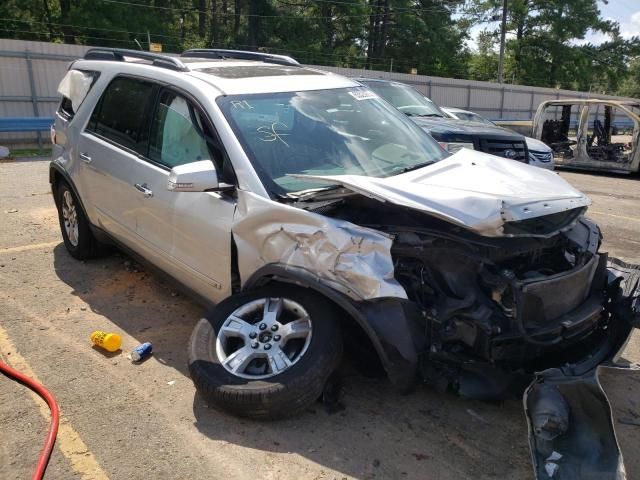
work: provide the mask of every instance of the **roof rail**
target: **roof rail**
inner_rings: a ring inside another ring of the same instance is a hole
[[[298,61],[288,56],[250,51],[218,49],[191,49],[182,53],[181,57],[200,58],[223,59],[229,59],[250,60],[283,65],[294,66],[301,66]]]
[[[151,61],[151,65],[176,71],[190,71],[178,58],[176,58],[164,55],[141,51],[127,49],[111,48],[91,48],[84,54],[84,59],[89,60],[102,60],[125,61],[125,57],[133,58]]]

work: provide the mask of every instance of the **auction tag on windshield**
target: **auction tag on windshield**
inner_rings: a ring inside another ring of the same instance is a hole
[[[350,91],[349,94],[357,100],[362,100],[378,98],[378,97],[373,91],[367,90],[356,90],[354,91]]]

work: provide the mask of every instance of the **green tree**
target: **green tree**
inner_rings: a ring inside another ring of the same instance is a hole
[[[622,82],[617,92],[618,95],[640,99],[640,56],[636,56],[630,63],[628,75]]]
[[[510,0],[508,4],[508,36],[506,54],[506,72],[505,77],[521,84],[581,89],[586,90],[596,84],[610,91],[617,89],[619,80],[625,76],[629,57],[638,41],[620,38],[618,23],[602,19],[597,0]],[[589,32],[600,32],[608,35],[610,40],[600,45],[578,45]],[[480,18],[485,21],[499,10],[502,2],[498,0],[488,0],[483,3],[484,13]]]
[[[499,41],[494,33],[484,30],[477,37],[478,50],[470,55],[468,68],[469,70],[469,77],[474,80],[493,81],[496,79],[498,69],[499,57],[496,47]]]

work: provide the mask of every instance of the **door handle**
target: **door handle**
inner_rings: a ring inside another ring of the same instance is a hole
[[[137,183],[133,186],[140,192],[146,197],[144,198],[149,198],[153,196],[153,193],[151,189],[147,188],[147,184],[145,183],[141,184]]]
[[[81,152],[80,155],[81,160],[85,162],[86,163],[90,163],[92,160],[91,155],[90,157],[87,153]]]

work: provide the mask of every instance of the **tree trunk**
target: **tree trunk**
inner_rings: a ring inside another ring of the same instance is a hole
[[[236,47],[241,44],[240,35],[240,30],[241,0],[235,0],[234,7],[234,40]]]
[[[258,0],[251,0],[249,6],[248,31],[248,44],[250,50],[256,50],[258,45],[259,24],[258,11]]]
[[[380,33],[378,41],[378,49],[376,57],[383,57],[387,39],[387,30],[389,18],[389,0],[384,0],[384,8],[380,30]]]
[[[515,77],[518,81],[520,83],[521,68],[523,43],[524,38],[525,20],[528,14],[528,1],[524,1],[524,11],[519,17],[515,19],[517,27],[516,28],[516,48],[514,56],[514,70]]]
[[[227,26],[228,28],[228,1],[226,0],[222,0],[221,5],[221,13],[222,19],[221,17],[223,27],[224,29],[224,35],[228,34]]]
[[[217,46],[219,45],[219,36],[218,19],[217,4],[217,0],[211,0],[211,13],[210,28],[209,41],[210,45]]]
[[[376,30],[377,18],[377,4],[376,0],[370,0],[369,4],[372,10],[369,16],[369,26],[367,44],[367,56],[365,68],[370,69],[371,67],[371,58],[374,54]]]
[[[324,29],[324,35],[321,43],[322,51],[325,53],[331,53],[333,49],[335,31],[332,20],[332,4],[322,4],[320,8],[320,12],[322,17],[321,21],[323,25]]]
[[[46,22],[48,31],[48,40],[51,41],[53,40],[54,34],[52,26],[52,22],[51,11],[48,2],[48,0],[43,0],[43,8],[45,15]]]
[[[199,38],[204,39],[206,35],[206,12],[207,4],[206,0],[198,0],[198,32]]]
[[[61,14],[60,15],[61,23],[64,25],[70,25],[71,0],[59,0]],[[64,43],[73,44],[75,43],[75,36],[72,28],[67,26],[61,27],[63,33]]]

